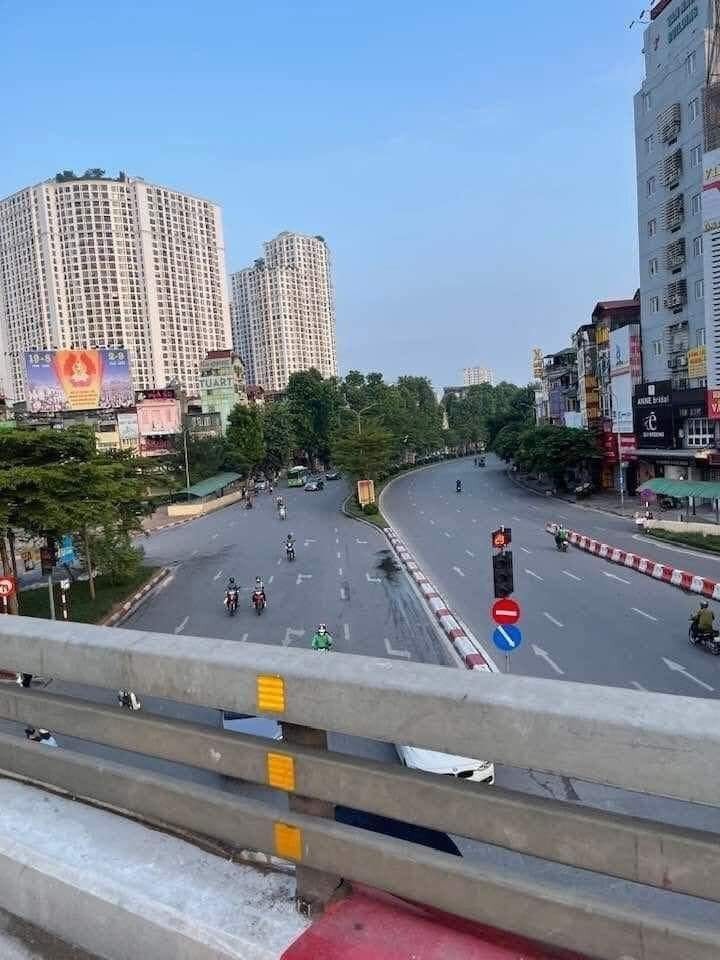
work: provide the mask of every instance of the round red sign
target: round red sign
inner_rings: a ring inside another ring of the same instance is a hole
[[[16,583],[14,578],[9,576],[0,576],[0,598],[10,598],[15,595],[16,587]]]
[[[491,613],[493,619],[497,624],[504,625],[511,625],[515,624],[519,621],[521,612],[519,604],[513,598],[503,598],[495,601],[492,606]]]

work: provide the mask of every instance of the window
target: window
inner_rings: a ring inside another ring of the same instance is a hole
[[[702,161],[702,152],[701,145],[697,144],[691,148],[690,155],[691,167],[696,167],[700,165]]]
[[[656,191],[656,178],[653,176],[647,180],[646,188],[648,197],[653,196]]]
[[[645,153],[650,155],[653,151],[654,147],[654,136],[655,135],[651,134],[644,139],[645,146]]]
[[[648,302],[649,306],[649,313],[655,313],[659,312],[659,296],[655,295],[650,297]]]
[[[657,222],[655,218],[653,218],[648,221],[648,236],[652,237],[656,234],[657,230]]]
[[[699,103],[699,99],[700,98],[696,97],[689,101],[688,108],[688,117],[690,123],[694,122],[698,118],[700,110]]]
[[[704,418],[697,418],[686,420],[686,445],[689,447],[708,447],[714,445],[714,422]]]
[[[705,280],[701,279],[696,280],[694,285],[695,299],[697,301],[704,299],[704,281]]]
[[[702,235],[693,239],[693,256],[696,257],[701,256],[703,252],[703,239]]]
[[[663,343],[661,339],[656,340],[652,341],[652,348],[653,356],[657,358],[661,357],[663,353]]]
[[[643,112],[646,113],[650,112],[652,105],[652,96],[651,92],[647,92],[643,94],[642,102],[643,106]]]
[[[658,258],[651,258],[649,261],[649,274],[651,277],[657,275],[659,267]]]
[[[696,215],[701,213],[701,194],[696,194],[692,196],[691,204],[691,208],[692,214]]]
[[[692,76],[696,72],[697,62],[697,58],[696,53],[697,52],[693,51],[686,57],[685,62],[685,72],[686,76]]]
[[[696,331],[696,346],[706,346],[706,330],[704,326]]]

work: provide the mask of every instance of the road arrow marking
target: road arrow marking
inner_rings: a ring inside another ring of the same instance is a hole
[[[685,667],[664,657],[662,659],[668,669],[674,672],[677,672],[683,675],[688,679],[710,692],[714,692],[714,688],[698,678],[689,673]]]
[[[305,635],[306,631],[304,630],[299,630],[291,628],[287,628],[285,633],[285,637],[283,641],[283,646],[287,647],[296,639],[301,638]]]
[[[213,578],[214,581],[217,581],[222,575],[223,570],[219,570]]]
[[[560,622],[547,612],[544,612],[544,616],[552,623],[559,628],[563,628],[563,624]]]
[[[531,551],[528,549],[524,547],[520,547],[521,551],[522,551],[526,554],[531,554]]]
[[[465,575],[461,568],[454,566],[452,569],[460,576],[464,578],[466,576]]]
[[[406,650],[402,650],[394,649],[391,644],[389,639],[387,638],[384,640],[387,653],[391,656],[401,657],[406,659],[410,659],[411,653]]]
[[[570,572],[563,569],[562,573],[572,579],[576,581],[581,582],[582,580],[583,579]]]
[[[539,581],[543,582],[543,578],[538,575],[532,571],[528,569],[525,569],[525,573]]]
[[[475,556],[475,554],[469,550],[466,550],[465,552],[469,557],[474,558]]]
[[[314,539],[308,539],[304,541],[304,545],[305,547],[310,546],[308,545],[318,542]]]
[[[534,654],[545,661],[558,675],[564,675],[564,671],[550,658],[546,651],[532,643],[532,649]]]
[[[444,532],[444,536],[448,538],[451,538],[451,534],[449,532],[445,531]]]
[[[621,582],[627,585],[631,585],[631,581],[625,579],[615,574],[603,571],[603,575],[604,575],[608,578]]]
[[[380,583],[381,582],[381,578],[377,577],[371,577],[369,573],[366,572],[366,578],[368,582],[376,583]]]
[[[356,538],[356,543],[360,545],[364,545],[368,544],[368,541],[367,540],[363,540]]]
[[[189,620],[189,616],[186,616],[179,625],[175,627],[174,632],[176,635],[182,632],[187,624]]]
[[[312,578],[312,575],[298,573],[296,581],[296,585],[300,585],[303,580]]]
[[[655,617],[637,608],[632,607],[632,611],[653,622],[658,622],[658,618]]]

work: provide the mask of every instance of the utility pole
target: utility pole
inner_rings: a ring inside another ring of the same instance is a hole
[[[186,492],[187,500],[190,501],[190,485],[189,462],[187,438],[187,427],[185,423],[183,426],[183,436],[184,458],[185,469],[186,487]]]

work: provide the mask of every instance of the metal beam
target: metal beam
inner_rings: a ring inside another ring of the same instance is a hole
[[[266,804],[162,776],[60,749],[53,750],[7,735],[0,735],[0,767],[35,781],[51,784],[82,798],[91,798],[116,809],[131,811],[160,823],[168,823],[236,845],[253,847],[274,854],[282,853],[283,844],[296,848],[295,862],[330,873],[340,871],[347,879],[374,886],[396,895],[492,926],[501,922],[505,930],[555,946],[580,951],[602,960],[614,960],[623,955],[641,960],[676,960],[680,956],[696,960],[716,960],[720,952],[720,931],[702,925],[684,922],[568,889],[544,878],[538,882],[488,866],[479,865],[406,842],[291,812],[281,815]]]
[[[534,797],[497,787],[491,789],[451,778],[427,774],[351,756],[219,730],[197,724],[140,713],[134,715],[111,707],[15,686],[0,688],[0,716],[21,723],[44,727],[60,733],[258,783],[269,784],[268,753],[292,758],[292,785],[286,791],[464,836],[560,863],[680,893],[720,901],[720,849],[716,835],[592,809],[544,797]]]

